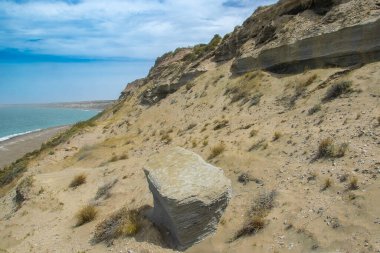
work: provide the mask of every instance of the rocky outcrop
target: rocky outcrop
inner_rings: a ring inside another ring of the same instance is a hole
[[[143,105],[152,105],[167,97],[169,94],[173,93],[186,84],[200,75],[205,72],[205,70],[201,70],[195,69],[188,72],[183,73],[177,80],[164,84],[158,84],[152,88],[149,88],[144,91],[141,95],[140,99],[140,103]]]
[[[137,79],[134,81],[128,84],[124,90],[122,91],[120,96],[119,99],[120,100],[126,99],[128,97],[132,95],[135,90],[144,85],[146,81],[145,80],[144,78],[140,78],[142,79]]]
[[[254,70],[263,69],[279,73],[303,71],[306,68],[337,67],[344,67],[376,61],[380,60],[380,37],[378,34],[380,30],[380,18],[376,21],[344,28],[335,32],[328,33],[300,40],[292,44],[284,45],[270,49],[264,50],[257,56],[249,56],[236,59],[232,67],[232,72],[237,73],[242,73]]]
[[[154,199],[154,207],[150,216],[151,220],[161,229],[170,234],[169,238],[174,247],[180,250],[183,250],[200,241],[214,232],[231,196],[231,181],[225,177],[222,170],[207,163],[198,155],[190,151],[177,147],[168,150],[152,158],[144,168],[148,183]]]
[[[342,1],[336,0],[282,0],[273,5],[259,8],[241,26],[236,27],[234,31],[223,39],[221,44],[215,53],[215,61],[223,61],[232,59],[240,54],[241,48],[244,44],[251,40],[255,48],[257,48],[266,43],[275,39],[283,39],[279,32],[284,29],[289,20],[295,15],[309,10],[318,15],[325,15],[334,5],[338,5]],[[300,26],[297,30],[302,30]]]

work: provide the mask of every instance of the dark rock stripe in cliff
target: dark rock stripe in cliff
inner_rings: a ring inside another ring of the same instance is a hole
[[[278,73],[298,72],[307,69],[329,67],[346,67],[358,64],[363,64],[380,60],[380,18],[374,22],[344,28],[335,32],[328,33],[298,41],[294,43],[262,51],[257,57],[250,56],[236,59],[232,67],[232,72],[237,74],[247,72],[253,70],[263,69]]]

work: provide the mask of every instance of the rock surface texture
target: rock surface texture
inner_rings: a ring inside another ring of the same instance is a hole
[[[163,230],[169,232],[171,242],[178,250],[183,250],[200,241],[215,231],[217,227],[219,220],[228,204],[231,194],[231,183],[229,179],[224,176],[222,169],[213,166],[207,163],[198,155],[182,148],[177,147],[168,150],[153,157],[147,164],[144,169],[154,200],[154,208],[150,217],[155,224]]]
[[[233,68],[233,72],[238,73],[243,73],[253,70],[264,69],[276,72],[293,72],[302,71],[306,68],[335,67],[344,67],[376,61],[380,60],[380,38],[379,34],[380,28],[380,18],[376,21],[344,28],[335,32],[328,33],[298,41],[292,44],[284,45],[270,49],[264,50],[257,56],[250,56],[237,59],[234,63]]]

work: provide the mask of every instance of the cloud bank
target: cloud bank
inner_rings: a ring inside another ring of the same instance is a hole
[[[208,42],[215,33],[223,35],[233,30],[235,26],[241,24],[258,6],[272,4],[275,0],[207,0],[79,0],[0,0],[0,51],[22,52],[26,54],[65,56],[69,57],[100,58],[153,59],[165,52],[180,47]]]

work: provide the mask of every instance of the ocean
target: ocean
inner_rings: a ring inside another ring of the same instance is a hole
[[[32,132],[38,131],[43,129],[65,125],[73,124],[77,122],[89,119],[99,113],[99,110],[86,110],[80,109],[58,108],[50,108],[27,106],[0,106],[0,141],[4,141],[13,137]]]

